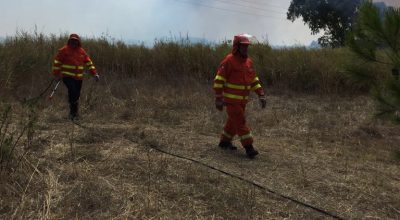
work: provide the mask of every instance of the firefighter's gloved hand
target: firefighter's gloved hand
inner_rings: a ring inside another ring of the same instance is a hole
[[[94,79],[97,83],[100,79],[100,78],[98,74],[97,74],[95,76],[94,74]]]
[[[266,108],[266,100],[265,96],[259,96],[259,99],[260,105],[262,109]]]
[[[216,98],[215,100],[215,104],[216,108],[220,111],[224,110],[223,109],[224,104],[222,98]]]

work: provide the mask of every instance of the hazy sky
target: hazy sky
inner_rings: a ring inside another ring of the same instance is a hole
[[[32,32],[36,26],[39,32],[57,34],[75,32],[85,37],[98,37],[104,35],[123,40],[137,40],[151,43],[157,38],[187,36],[204,38],[215,41],[231,39],[234,34],[241,33],[248,33],[254,35],[261,41],[267,39],[273,45],[308,44],[319,37],[311,35],[308,27],[304,25],[302,21],[298,20],[293,23],[286,19],[286,12],[291,0],[0,0],[0,4],[2,8],[0,15],[0,36],[14,35],[18,29]]]

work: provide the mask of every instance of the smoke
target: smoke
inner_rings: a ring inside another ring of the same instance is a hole
[[[384,2],[386,5],[394,7],[400,7],[400,1],[398,0],[375,0],[372,2]]]
[[[277,45],[308,44],[313,40],[317,39],[317,36],[311,36],[308,28],[301,22],[297,21],[293,23],[286,19],[286,13],[291,0],[278,1],[280,0],[272,1],[248,0],[249,1],[227,0],[212,1],[208,0],[189,1],[185,0],[176,0],[171,2],[170,7],[185,7],[190,13],[184,13],[185,17],[180,17],[181,27],[189,27],[185,30],[190,36],[203,37],[216,41],[219,41],[232,38],[235,34],[242,33],[247,33],[256,36],[259,41],[269,40],[271,44]]]
[[[97,37],[105,34],[115,38],[130,41],[142,41],[153,44],[155,38],[176,37],[185,36],[205,38],[209,40],[218,42],[227,39],[231,39],[236,33],[248,33],[255,36],[262,41],[268,39],[271,44],[288,45],[299,43],[308,44],[313,40],[317,39],[317,36],[311,36],[308,27],[297,21],[293,23],[286,19],[286,12],[291,0],[154,0],[120,0],[116,1],[110,0],[88,0],[84,1],[78,0],[39,0],[35,1],[27,0],[1,0],[3,7],[7,9],[0,16],[0,36],[13,35],[17,29],[30,30],[35,26],[47,33],[56,34],[70,32],[76,32],[82,36]]]

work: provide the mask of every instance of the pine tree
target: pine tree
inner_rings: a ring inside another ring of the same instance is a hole
[[[377,111],[376,116],[383,118],[390,119],[400,124],[400,82],[399,78],[400,60],[400,8],[388,8],[383,13],[370,1],[366,1],[360,7],[354,24],[352,30],[349,34],[347,40],[347,44],[353,53],[368,65],[368,63],[377,63],[378,65],[387,66],[392,70],[390,76],[383,80],[383,77],[379,77],[368,71],[353,71],[351,75],[359,81],[371,85],[373,95],[377,101]]]

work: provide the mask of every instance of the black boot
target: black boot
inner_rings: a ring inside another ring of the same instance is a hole
[[[71,104],[70,105],[70,110],[69,119],[75,121],[75,120],[79,120],[80,118],[78,112],[78,101],[75,102]]]
[[[237,147],[232,144],[231,142],[227,141],[221,141],[218,146],[222,148],[222,149],[237,150]]]
[[[68,119],[72,121],[79,121],[81,119],[79,115],[77,114],[73,115],[75,114],[69,114]]]
[[[259,154],[258,151],[255,150],[253,146],[254,145],[248,145],[244,146],[244,147],[246,151],[246,155],[251,159],[252,159],[257,155]]]

